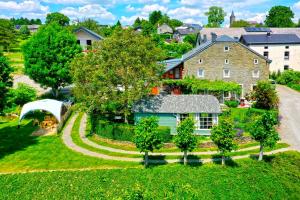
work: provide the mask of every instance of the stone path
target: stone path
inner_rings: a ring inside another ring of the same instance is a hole
[[[77,118],[78,114],[75,114],[71,119],[65,128],[63,132],[63,134],[62,138],[65,145],[72,150],[88,156],[104,159],[111,160],[121,161],[134,162],[138,162],[142,163],[143,161],[142,159],[138,158],[129,158],[123,157],[111,156],[88,150],[77,145],[72,141],[71,134],[72,128],[76,118]],[[149,163],[159,164],[162,163],[175,163],[182,162],[182,159],[168,159],[164,160],[149,160]],[[205,163],[209,162],[220,161],[220,160],[221,159],[218,158],[214,159],[188,159],[189,163]],[[84,115],[80,125],[80,129],[81,137],[83,136],[83,138],[84,138],[86,122],[86,115]],[[265,155],[268,155],[286,151],[291,150],[290,148],[283,148],[285,149],[280,149],[269,152],[266,152]],[[234,156],[230,158],[232,159],[238,159],[247,158],[250,156],[248,155],[245,155],[241,156]]]

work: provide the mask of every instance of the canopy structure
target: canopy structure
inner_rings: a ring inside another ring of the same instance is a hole
[[[49,99],[45,99],[41,100],[35,101],[25,104],[22,109],[21,112],[19,119],[19,125],[21,121],[24,118],[27,113],[37,110],[43,110],[49,112],[54,115],[54,117],[59,121],[57,122],[61,122],[61,113],[63,105],[63,102],[55,100]]]

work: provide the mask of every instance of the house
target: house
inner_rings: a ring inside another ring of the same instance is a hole
[[[37,32],[38,28],[39,30],[40,25],[24,25],[27,26],[30,32],[30,33],[34,33]],[[23,26],[21,25],[17,25],[14,27],[18,30],[21,30],[19,29]]]
[[[295,34],[274,34],[270,32],[265,34],[251,35],[242,35],[240,39],[241,42],[259,53],[272,60],[272,62],[270,65],[270,71],[274,72],[287,70],[290,69],[300,71],[300,38]]]
[[[160,126],[166,126],[170,127],[171,134],[176,134],[176,128],[179,123],[186,118],[190,116],[195,119],[195,134],[204,135],[209,135],[212,126],[218,124],[218,116],[221,112],[220,104],[215,96],[209,95],[157,95],[159,96],[154,96],[143,99],[133,105],[134,119],[136,124],[142,117],[154,116],[158,117]]]
[[[184,38],[188,35],[192,34],[196,34],[200,31],[191,27],[187,28],[185,27],[181,27],[183,28],[178,28],[174,31],[173,38],[179,42],[183,42]]]
[[[77,39],[77,43],[80,44],[83,49],[86,50],[91,46],[94,41],[98,41],[103,39],[103,37],[102,37],[96,33],[84,27],[80,27],[74,31],[74,35],[75,34]]]
[[[164,23],[163,25],[159,26],[158,25],[157,32],[159,34],[173,34],[173,29],[168,25]]]
[[[203,27],[199,24],[185,23],[181,26],[183,27],[190,28],[194,28],[192,29],[200,31],[202,28]]]
[[[199,79],[216,80],[230,81],[238,83],[241,87],[242,91],[241,98],[245,97],[256,85],[258,80],[268,80],[269,76],[269,65],[272,61],[258,53],[245,45],[234,39],[225,35],[218,37],[213,33],[212,39],[191,50],[191,51],[183,55],[181,59],[176,59],[165,61],[166,67],[163,77],[167,79],[181,79],[187,77],[195,77]],[[230,93],[222,98],[230,98]]]

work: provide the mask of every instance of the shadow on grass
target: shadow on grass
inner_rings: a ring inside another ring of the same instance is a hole
[[[154,167],[168,164],[166,160],[166,156],[162,155],[149,155],[149,163],[148,168],[152,168]],[[142,164],[144,164],[143,162]]]
[[[268,163],[272,162],[272,161],[275,157],[275,155],[264,155],[263,157],[263,161],[267,162]],[[258,161],[258,156],[259,158],[258,154],[251,154],[250,157],[253,161],[254,160]]]
[[[232,159],[231,157],[227,156],[225,158],[225,165],[231,167],[239,167],[239,164]],[[218,164],[221,165],[222,163],[222,156],[220,155],[213,155],[212,158],[214,164]]]
[[[12,124],[11,125],[0,128],[0,159],[7,155],[12,154],[16,152],[24,149],[29,146],[37,143],[36,137],[31,136],[32,132],[37,128],[33,127],[31,123],[27,121],[27,122],[22,124],[19,130],[17,127],[17,122],[7,122]]]

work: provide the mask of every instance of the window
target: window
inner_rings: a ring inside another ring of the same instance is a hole
[[[199,64],[202,64],[202,59],[199,59],[198,63],[199,61]]]
[[[285,52],[284,53],[284,58],[285,60],[289,60],[289,52],[287,51]]]
[[[175,68],[175,79],[179,79],[180,77],[180,72],[179,68]]]
[[[185,119],[189,117],[189,115],[187,114],[177,114],[177,122],[178,124]]]
[[[258,85],[254,84],[253,83],[252,88],[253,91],[256,90],[257,86]]]
[[[225,46],[224,48],[224,52],[228,52],[229,50],[229,46]]]
[[[198,69],[198,77],[199,77],[203,78],[204,76],[204,70],[202,69]]]
[[[258,59],[254,59],[254,64],[258,64]]]
[[[239,85],[241,89],[241,98],[243,98],[244,97],[243,84],[239,84]]]
[[[264,49],[268,49],[268,46],[264,46]]]
[[[231,95],[229,91],[224,91],[223,96],[225,98],[230,98],[231,96]]]
[[[229,60],[227,59],[225,59],[225,64],[229,64]]]
[[[264,57],[268,58],[269,56],[269,51],[268,53],[267,51],[263,53]]]
[[[254,70],[252,73],[252,77],[255,78],[259,78],[259,70]]]
[[[284,65],[284,70],[289,70],[289,65]]]
[[[230,70],[228,69],[224,69],[223,72],[223,77],[225,78],[229,78],[230,76]]]
[[[87,40],[86,43],[88,45],[92,45],[92,41],[91,40]]]
[[[285,49],[289,49],[289,46],[285,46]]]
[[[214,124],[213,115],[214,114],[200,113],[199,116],[199,121],[200,125],[199,128],[202,129],[211,129]]]
[[[77,44],[80,44],[80,40],[77,40]]]

